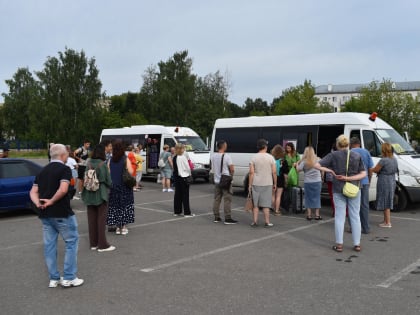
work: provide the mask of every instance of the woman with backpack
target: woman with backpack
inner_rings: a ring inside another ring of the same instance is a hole
[[[116,226],[116,235],[127,235],[128,233],[127,224],[134,223],[135,219],[134,202],[134,196],[132,187],[129,187],[123,183],[123,174],[126,168],[129,174],[133,174],[132,164],[125,154],[125,145],[120,141],[114,143],[112,157],[109,162],[109,167],[111,175],[112,183],[110,191],[108,216],[107,221],[107,226]]]
[[[281,216],[281,202],[283,193],[287,186],[287,178],[289,170],[288,164],[286,160],[284,159],[285,155],[284,149],[281,145],[277,144],[273,148],[271,152],[274,158],[276,163],[277,179],[277,190],[273,191],[272,204],[273,202],[274,215]]]
[[[104,145],[100,144],[94,148],[91,158],[87,160],[87,165],[84,183],[85,187],[82,193],[82,200],[86,204],[87,208],[90,249],[100,252],[114,251],[116,247],[109,244],[107,241],[105,233],[108,208],[108,189],[112,186],[111,177],[107,166],[105,162],[106,158]]]

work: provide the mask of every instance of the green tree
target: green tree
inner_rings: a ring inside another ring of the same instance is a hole
[[[394,127],[398,131],[401,133],[407,131],[412,135],[416,131],[415,127],[418,122],[419,106],[415,99],[409,94],[395,90],[393,82],[390,80],[385,79],[381,82],[373,81],[366,87],[361,89],[360,94],[358,98],[353,98],[346,103],[342,111],[355,112],[361,112],[368,113],[377,112],[380,117]]]
[[[315,95],[315,88],[309,80],[305,80],[303,84],[293,87],[287,89],[283,92],[281,97],[274,100],[272,106],[273,110],[273,114],[278,115],[284,115],[306,113],[311,113],[332,112],[334,108],[324,103],[319,104],[319,99]]]
[[[48,140],[76,145],[79,144],[86,138],[92,141],[97,141],[101,130],[102,110],[99,105],[100,101],[103,96],[101,92],[102,85],[99,79],[99,71],[96,66],[94,58],[88,59],[83,50],[80,52],[66,48],[65,52],[59,52],[57,57],[48,57],[43,70],[37,73],[42,89],[42,96],[43,102],[37,110],[38,114],[43,116],[43,119],[38,122],[37,127],[44,132]]]
[[[3,110],[4,122],[4,132],[7,137],[14,137],[21,140],[27,140],[33,138],[33,134],[31,134],[34,130],[31,126],[32,111],[39,105],[40,99],[40,89],[39,85],[28,68],[19,68],[12,79],[6,80],[9,89],[9,93],[2,93],[5,101]]]
[[[215,119],[222,117],[229,117],[230,113],[230,106],[228,100],[228,95],[229,85],[225,78],[218,72],[209,74],[204,77],[200,77],[193,73],[192,68],[192,60],[188,55],[188,51],[182,51],[176,53],[166,61],[159,62],[157,66],[151,66],[147,68],[143,76],[143,85],[138,96],[137,103],[137,112],[141,113],[149,123],[158,124],[187,126],[193,128],[203,136],[207,136],[211,133]]]
[[[268,103],[260,98],[257,98],[254,100],[250,98],[245,99],[244,110],[246,116],[262,116],[269,115],[270,111],[270,107],[269,107]]]
[[[200,134],[204,136],[210,136],[216,119],[218,118],[229,117],[230,113],[228,106],[228,91],[227,84],[221,74],[218,72],[209,74],[204,77],[197,77],[194,89],[195,96],[194,101],[194,110],[191,114],[189,120],[190,126]]]

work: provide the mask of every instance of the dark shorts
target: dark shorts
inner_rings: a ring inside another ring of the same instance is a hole
[[[83,166],[79,165],[78,170],[78,179],[83,180],[84,180],[84,175],[86,170],[86,166]]]

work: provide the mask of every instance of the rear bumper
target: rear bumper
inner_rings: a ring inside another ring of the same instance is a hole
[[[420,187],[404,187],[405,192],[406,191],[410,201],[414,203],[420,202]]]

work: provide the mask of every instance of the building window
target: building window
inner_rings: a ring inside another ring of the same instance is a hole
[[[332,101],[335,102],[337,101],[337,98],[336,97],[332,97]]]
[[[323,101],[327,101],[327,97],[323,97]]]

